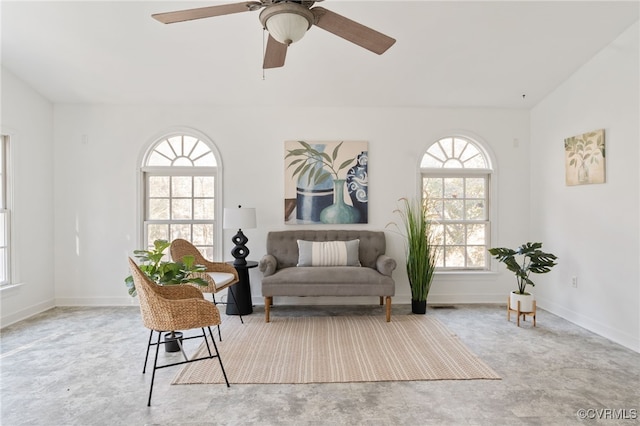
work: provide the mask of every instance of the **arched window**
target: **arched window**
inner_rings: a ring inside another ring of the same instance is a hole
[[[221,228],[217,220],[220,210],[221,174],[217,153],[212,142],[202,135],[198,135],[194,132],[181,132],[163,136],[153,142],[147,151],[142,162],[143,204],[143,240],[150,248],[156,239],[172,240],[178,238],[186,239],[198,247],[206,258],[215,259],[219,256],[215,249],[221,245]]]
[[[436,222],[435,233],[437,243],[440,247],[440,254],[437,266],[440,270],[488,270],[490,265],[487,250],[490,246],[490,210],[491,176],[493,171],[489,155],[478,142],[466,137],[458,136],[443,137],[430,145],[423,157],[420,164],[422,180],[423,195],[428,201],[430,217]]]

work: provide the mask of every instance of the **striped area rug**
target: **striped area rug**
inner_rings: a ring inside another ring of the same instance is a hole
[[[388,324],[382,316],[350,316],[276,317],[266,324],[262,315],[245,316],[243,325],[235,318],[224,318],[222,328],[223,342],[217,342],[229,381],[233,384],[282,384],[393,381],[500,379],[493,370],[469,350],[460,340],[435,318],[428,315],[395,315]],[[173,384],[193,384],[224,383],[218,360],[207,360],[185,365],[174,379]],[[203,345],[198,349],[198,353],[207,349]]]

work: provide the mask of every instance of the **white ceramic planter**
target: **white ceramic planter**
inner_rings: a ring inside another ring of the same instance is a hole
[[[521,294],[514,292],[510,292],[510,307],[513,311],[518,309],[518,301],[520,301],[520,312],[532,312],[533,310],[534,295],[530,294]]]

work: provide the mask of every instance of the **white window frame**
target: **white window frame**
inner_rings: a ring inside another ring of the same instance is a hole
[[[222,260],[223,229],[222,224],[223,204],[222,193],[223,189],[221,157],[214,143],[204,134],[195,130],[186,128],[177,128],[160,134],[152,139],[147,145],[141,156],[139,163],[138,186],[138,194],[139,230],[138,234],[139,242],[138,247],[147,247],[147,225],[155,223],[191,224],[212,223],[214,232],[213,251],[213,260],[218,261]],[[214,206],[215,220],[147,220],[146,215],[148,206],[147,189],[147,176],[213,176],[215,183]],[[212,167],[201,167],[195,166],[191,167],[177,166],[146,166],[151,155],[156,147],[164,141],[177,136],[186,136],[194,138],[206,144],[215,158],[216,166]]]
[[[1,152],[0,165],[0,185],[2,186],[0,197],[0,214],[4,215],[5,219],[2,224],[3,224],[4,239],[0,239],[0,246],[3,250],[0,256],[0,262],[2,262],[4,271],[4,277],[0,276],[0,286],[3,287],[9,286],[13,283],[12,276],[13,269],[12,264],[11,224],[12,188],[10,161],[10,135],[1,134],[0,137],[0,148]]]
[[[422,197],[423,177],[459,177],[463,178],[474,177],[486,177],[486,219],[482,222],[487,224],[487,236],[486,247],[491,248],[491,242],[497,240],[496,232],[497,206],[497,189],[496,184],[497,180],[496,163],[495,158],[485,142],[478,137],[463,133],[447,133],[435,139],[425,147],[418,161],[418,181],[417,186]],[[446,138],[462,139],[473,144],[483,156],[488,167],[484,168],[446,168],[422,167],[422,160],[431,146]],[[438,267],[436,273],[440,275],[455,274],[481,274],[493,272],[493,263],[488,253],[485,253],[485,268],[471,267],[456,267],[446,268]],[[454,221],[464,223],[479,223],[476,221]]]

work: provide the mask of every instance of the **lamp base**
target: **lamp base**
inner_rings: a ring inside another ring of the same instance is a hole
[[[245,245],[248,241],[248,239],[243,233],[241,229],[239,229],[237,234],[232,238],[232,241],[235,245],[231,252],[232,255],[235,259],[234,266],[247,266],[246,258],[249,253],[249,249]]]

